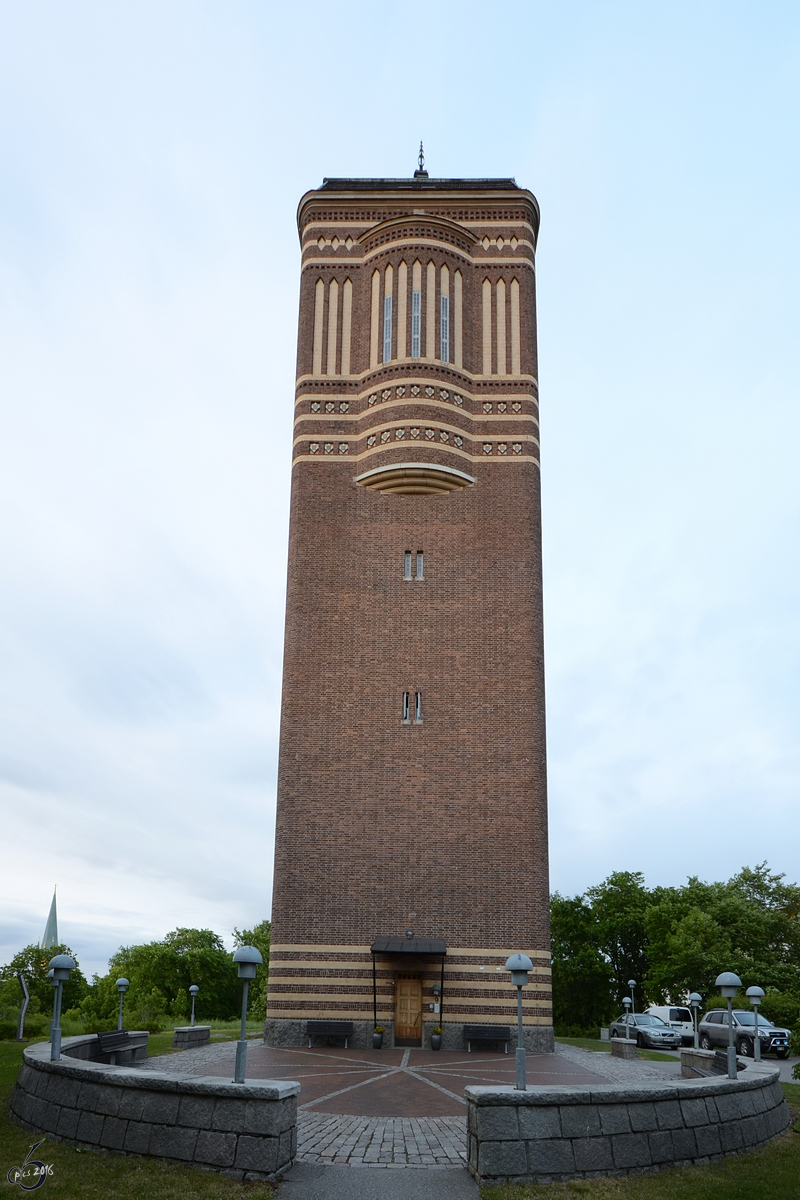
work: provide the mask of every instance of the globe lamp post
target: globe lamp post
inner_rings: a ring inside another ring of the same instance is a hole
[[[528,973],[532,970],[533,964],[529,957],[519,952],[510,956],[505,963],[505,969],[511,973],[511,982],[517,989],[518,1041],[516,1051],[516,1090],[526,1091],[526,1060],[523,1036],[522,1005],[522,987],[528,984]]]
[[[118,1026],[120,1032],[123,1028],[123,1015],[124,997],[130,985],[128,980],[123,977],[116,980],[116,987],[119,993],[120,998],[119,1003]]]
[[[719,987],[722,996],[727,999],[728,1011],[729,1040],[728,1047],[728,1078],[737,1079],[737,1065],[734,1035],[732,1001],[736,996],[741,985],[741,979],[733,972],[723,972],[716,979],[715,986]]]
[[[246,1019],[248,999],[249,982],[256,977],[257,966],[263,964],[263,958],[259,950],[252,946],[239,946],[233,956],[233,960],[237,965],[238,977],[243,980],[243,995],[240,1039],[237,1044],[234,1083],[244,1083],[245,1079],[246,1057]]]
[[[698,1050],[699,1046],[698,1024],[699,1008],[702,1004],[702,998],[699,993],[694,992],[689,995],[688,1000],[693,1016],[694,1042],[694,1048]]]
[[[52,983],[55,989],[53,1019],[51,1037],[51,1061],[56,1061],[60,1058],[61,1040],[61,1030],[60,1023],[63,983],[69,980],[71,971],[77,967],[73,958],[65,954],[55,955],[48,965],[52,974]]]
[[[635,997],[636,981],[632,979],[628,981],[628,986],[631,990],[631,1003],[632,1013],[635,1014]]]
[[[765,994],[764,990],[757,986],[752,986],[747,989],[745,994],[749,998],[754,1011],[754,1034],[753,1047],[754,1061],[761,1061],[761,1053],[760,1040],[758,1032],[758,1008]]]

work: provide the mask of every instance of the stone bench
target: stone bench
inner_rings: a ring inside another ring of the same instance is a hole
[[[463,1038],[467,1045],[467,1051],[471,1053],[471,1042],[488,1043],[497,1045],[502,1043],[504,1047],[504,1053],[508,1054],[508,1044],[511,1037],[511,1030],[509,1026],[491,1025],[486,1026],[476,1025],[463,1025]]]
[[[148,1053],[149,1031],[128,1031],[122,1030],[71,1038],[62,1040],[62,1056],[104,1065],[129,1066],[141,1066],[147,1061]]]
[[[173,1048],[190,1049],[206,1046],[210,1043],[211,1026],[196,1025],[185,1027],[176,1027],[174,1031]]]
[[[306,1026],[306,1034],[308,1038],[308,1047],[312,1048],[312,1037],[343,1038],[347,1049],[349,1040],[353,1033],[353,1021],[340,1021],[308,1020]]]
[[[726,1051],[685,1048],[680,1051],[681,1071],[681,1077],[685,1079],[690,1078],[701,1078],[727,1075],[728,1066],[727,1061],[727,1055]],[[737,1058],[737,1071],[745,1071],[749,1064]]]
[[[118,1056],[121,1064],[134,1065],[147,1059],[149,1034],[131,1033],[125,1029],[106,1032],[101,1032],[96,1035],[99,1046],[98,1061],[107,1061],[111,1065],[116,1065]]]
[[[628,1039],[610,1038],[611,1056],[626,1059],[638,1059],[638,1046],[636,1041],[632,1039]]]

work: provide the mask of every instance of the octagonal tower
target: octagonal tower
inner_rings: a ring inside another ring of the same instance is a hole
[[[501,968],[513,950],[528,953],[536,966],[524,1001],[525,1042],[533,1049],[551,1048],[545,735],[535,281],[539,210],[534,196],[510,179],[431,179],[420,169],[412,179],[328,179],[301,199],[298,214],[302,259],[269,1001],[265,1035],[270,1044],[303,1044],[307,1020],[352,1021],[351,1045],[366,1045],[376,1019],[390,1044],[418,1045],[441,1022],[445,1047],[462,1049],[464,1024],[514,1025],[516,996]]]

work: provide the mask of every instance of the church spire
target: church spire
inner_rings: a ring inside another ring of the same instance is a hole
[[[41,948],[46,950],[59,945],[57,922],[56,893],[56,888],[54,884],[54,893],[43,937],[41,945]]]

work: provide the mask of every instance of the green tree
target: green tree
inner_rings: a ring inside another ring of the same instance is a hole
[[[83,1012],[96,1018],[109,1019],[117,1010],[119,1000],[114,981],[122,975],[130,981],[130,987],[125,1000],[126,1011],[134,1012],[146,1009],[163,1014],[174,1005],[182,1003],[181,993],[187,994],[192,983],[199,987],[196,1008],[197,1019],[229,1019],[236,1014],[239,993],[236,969],[219,936],[209,930],[179,928],[166,935],[163,940],[119,949],[109,962],[109,972],[101,978],[95,978],[94,986],[82,1006]]]
[[[732,954],[729,938],[713,914],[715,892],[726,885],[709,885],[692,878],[686,888],[662,889],[657,902],[648,909],[646,920],[650,966],[647,983],[649,993],[656,1002],[680,1002],[690,991],[698,991],[705,997],[717,975],[724,969],[728,969]]]
[[[268,985],[268,969],[271,929],[270,921],[264,920],[252,929],[241,931],[235,927],[233,935],[236,946],[251,945],[260,950],[265,965],[258,967],[255,980],[251,981],[248,996],[248,1015],[263,1021],[266,1017],[266,1012]]]
[[[753,868],[744,868],[727,883],[705,883],[692,876],[683,888],[661,890],[646,917],[650,964],[648,983],[652,992],[676,1001],[695,989],[705,998],[714,994],[714,981],[720,972],[730,969],[740,976],[745,988],[752,984],[791,994],[800,994],[800,888],[783,882],[784,876],[770,873],[765,863]]]
[[[643,985],[649,968],[645,919],[650,900],[650,894],[645,886],[642,872],[614,872],[600,884],[588,889],[586,894],[596,923],[599,948],[610,964],[613,977],[616,1004],[621,1007],[622,998],[629,993],[628,980],[632,978]],[[638,1008],[642,1007],[645,992],[639,992],[636,998]]]
[[[551,899],[551,954],[554,1027],[559,1034],[584,1032],[596,1037],[598,1027],[606,1023],[615,1013],[612,972],[609,961],[601,952],[596,918],[583,897],[566,898],[555,892]]]
[[[714,979],[723,971],[732,970],[741,977],[744,988],[756,983],[767,992],[762,1011],[766,1017],[791,1026],[800,1022],[800,888],[763,864],[743,868],[727,882],[704,882],[692,876],[683,887],[647,889],[641,873],[617,872],[572,901],[556,894],[552,899],[554,1020],[560,1027],[596,1024],[598,1015],[606,1011],[607,984],[600,964],[606,963],[616,1007],[628,990],[628,978],[637,979],[637,1008],[649,1002],[683,1002],[690,991],[698,991],[709,1006],[719,1001]]]
[[[3,986],[3,999],[10,995],[12,985],[17,988],[17,1010],[22,997],[16,979],[17,972],[23,972],[26,977],[31,997],[28,1013],[49,1012],[53,1004],[53,987],[47,976],[49,962],[57,954],[68,954],[76,961],[76,969],[72,971],[69,981],[64,983],[62,995],[62,1010],[77,1006],[89,991],[89,986],[79,967],[77,958],[68,946],[62,944],[44,950],[34,943],[19,951],[6,966],[0,969],[0,982]]]

